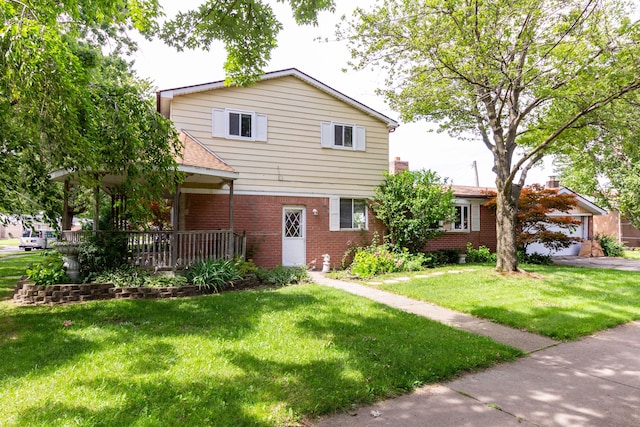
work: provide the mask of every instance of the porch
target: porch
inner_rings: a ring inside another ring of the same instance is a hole
[[[126,236],[127,245],[126,258],[128,264],[154,270],[166,270],[183,269],[201,260],[208,259],[232,259],[236,257],[246,257],[246,236],[229,230],[200,230],[198,231],[118,231],[114,232]],[[80,243],[94,233],[105,233],[101,231],[67,231],[62,232],[63,240],[74,243]]]

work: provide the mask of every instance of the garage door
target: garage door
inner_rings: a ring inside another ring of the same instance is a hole
[[[544,254],[549,254],[553,256],[578,256],[582,242],[577,242],[566,248],[555,251],[551,251],[543,245],[538,243],[532,244],[527,247],[527,254],[537,253]],[[578,237],[582,239],[587,239],[588,236],[587,217],[580,217],[581,224],[577,226],[575,230],[565,230],[563,231],[573,237]],[[550,227],[550,231],[557,231],[561,228],[555,227]]]

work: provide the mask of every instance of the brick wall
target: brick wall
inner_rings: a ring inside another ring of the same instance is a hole
[[[369,210],[369,230],[365,232],[357,231],[329,231],[329,199],[320,197],[258,196],[234,195],[234,232],[246,232],[247,240],[248,254],[256,264],[266,267],[274,267],[282,263],[282,212],[284,206],[300,206],[306,208],[306,263],[312,267],[321,268],[323,254],[328,253],[331,257],[331,267],[338,267],[346,250],[352,245],[368,244],[372,240],[374,229],[382,236],[384,227],[380,222],[374,219],[373,215]],[[184,213],[186,230],[227,229],[229,225],[229,195],[185,194]],[[314,208],[318,211],[318,215],[313,215]]]

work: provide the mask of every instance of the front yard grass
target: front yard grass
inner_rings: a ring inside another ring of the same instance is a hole
[[[364,282],[377,288],[404,295],[418,300],[422,300],[504,324],[561,340],[570,340],[640,318],[640,272],[573,267],[526,265],[522,267],[530,274],[524,275],[500,274],[494,271],[495,265],[461,265],[441,268],[418,273],[381,276]],[[383,283],[400,276],[411,278],[391,283]]]
[[[635,259],[640,260],[640,251],[636,250],[632,251],[633,250],[625,250],[624,253],[624,258]]]
[[[342,292],[314,285],[301,285],[273,290],[240,291],[186,299],[105,301],[53,307],[14,307],[8,302],[0,303],[0,417],[3,426],[206,426],[291,426],[316,416],[409,391],[422,384],[436,382],[521,355],[519,350]]]
[[[0,300],[11,298],[14,292],[17,281],[25,274],[28,264],[42,261],[42,257],[41,252],[30,252],[26,254],[0,256]]]

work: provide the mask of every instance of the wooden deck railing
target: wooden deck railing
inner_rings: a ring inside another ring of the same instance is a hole
[[[153,231],[145,232],[129,231],[117,232],[127,235],[127,259],[130,264],[150,269],[182,269],[204,259],[229,259],[239,256],[244,257],[246,253],[246,237],[228,230],[209,230],[205,231],[180,231],[175,233],[171,231]],[[63,239],[70,242],[80,242],[94,231],[62,231]]]

